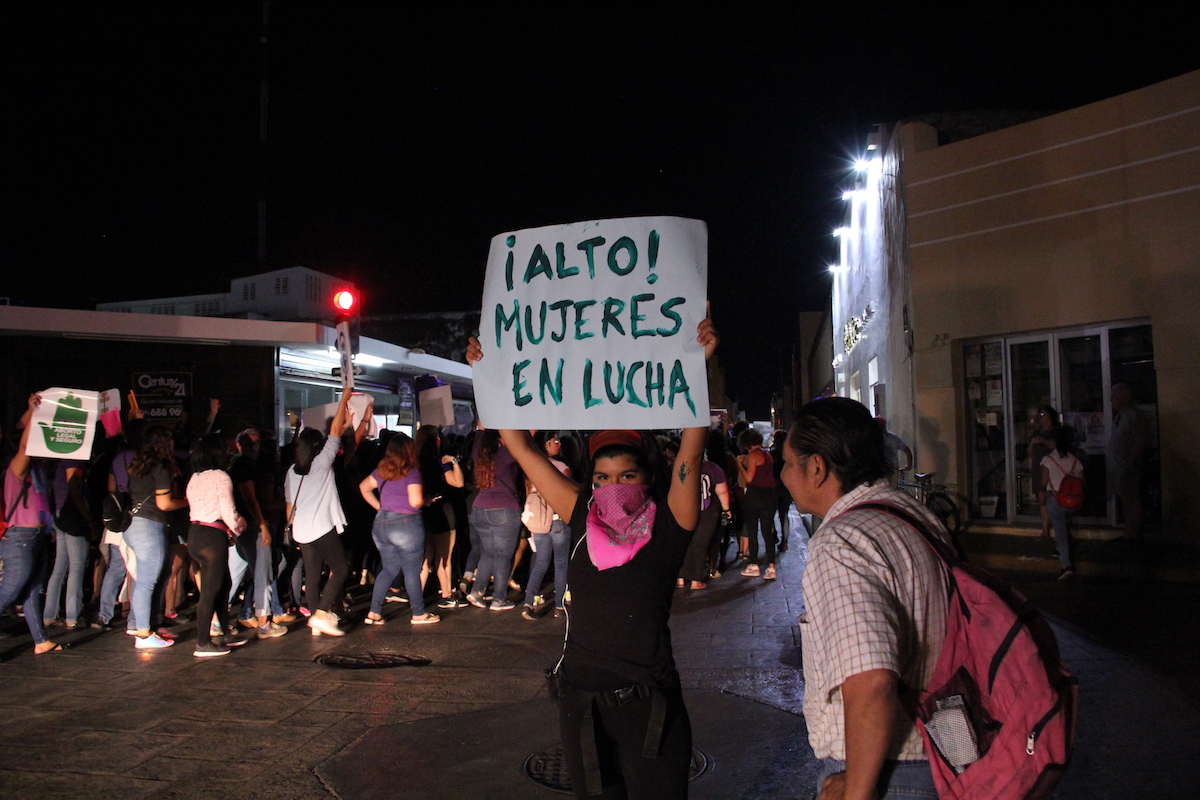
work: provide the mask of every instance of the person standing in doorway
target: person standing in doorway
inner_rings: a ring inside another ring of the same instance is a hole
[[[1112,386],[1113,425],[1106,452],[1106,463],[1109,495],[1119,499],[1124,521],[1124,533],[1121,539],[1128,542],[1140,540],[1143,509],[1141,498],[1141,478],[1147,443],[1147,422],[1144,414],[1135,406],[1132,391],[1128,385],[1122,383]]]

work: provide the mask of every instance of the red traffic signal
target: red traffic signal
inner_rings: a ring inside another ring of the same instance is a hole
[[[333,304],[339,315],[348,315],[354,313],[358,304],[358,299],[357,295],[353,290],[347,289],[343,289],[336,292],[333,297]]]

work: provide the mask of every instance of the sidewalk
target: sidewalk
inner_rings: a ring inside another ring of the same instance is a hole
[[[387,607],[390,624],[380,628],[357,627],[340,639],[313,637],[301,626],[282,639],[252,642],[224,659],[194,659],[187,632],[177,646],[161,652],[138,652],[122,633],[80,632],[56,637],[77,644],[66,652],[34,657],[22,626],[9,616],[0,623],[0,720],[0,798],[286,798],[293,800],[382,797],[443,798],[563,798],[526,776],[526,760],[558,741],[554,712],[544,692],[542,670],[557,660],[565,624],[548,618],[528,623],[517,614],[467,608],[448,613],[439,626],[409,626],[407,607]],[[694,723],[696,744],[709,763],[692,785],[692,798],[810,797],[815,771],[801,715],[803,691],[797,626],[803,549],[795,538],[774,583],[728,573],[702,591],[678,591],[672,624],[676,656]],[[1059,798],[1191,797],[1200,778],[1200,709],[1178,682],[1103,643],[1088,626],[1087,606],[1110,590],[1085,578],[1066,586],[1050,580],[1034,587],[1077,618],[1055,625],[1064,655],[1081,682],[1082,702],[1077,759],[1057,794]],[[312,663],[316,654],[369,652],[421,655],[432,660],[430,666],[345,671]],[[1157,623],[1116,643],[1139,652],[1166,624]]]

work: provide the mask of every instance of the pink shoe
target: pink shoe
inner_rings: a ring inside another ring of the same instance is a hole
[[[742,570],[740,574],[745,577],[760,577],[760,567],[756,564],[750,564]]]
[[[775,580],[777,577],[776,572],[776,568],[773,566],[768,566],[762,576],[766,580]]]

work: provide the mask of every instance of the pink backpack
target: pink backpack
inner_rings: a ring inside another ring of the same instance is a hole
[[[946,543],[931,534],[922,522],[903,509],[884,503],[863,503],[852,508],[886,512],[916,529],[949,568],[950,582],[946,633],[938,662],[927,686],[903,698],[923,737],[939,798],[959,800],[1030,800],[1049,796],[1068,766],[1074,741],[1078,691],[1077,681],[1061,663],[1053,630],[1026,598],[987,572],[959,560]]]

